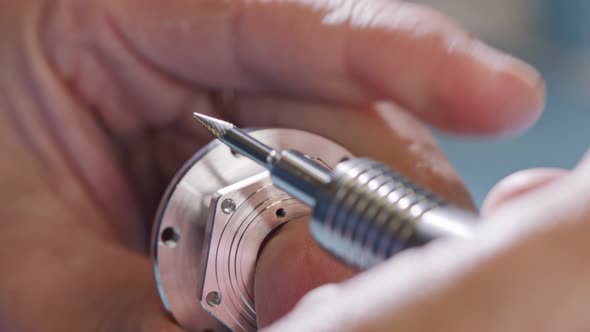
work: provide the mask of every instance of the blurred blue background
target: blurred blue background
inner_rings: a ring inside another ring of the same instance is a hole
[[[553,167],[572,168],[590,146],[590,0],[504,0],[484,1],[462,0],[420,0],[415,2],[427,4],[444,12],[460,22],[488,43],[517,55],[536,66],[547,80],[548,97],[546,111],[538,123],[530,131],[519,137],[494,141],[486,140],[475,141],[468,139],[437,135],[444,150],[465,180],[477,203],[481,204],[487,192],[497,181],[518,170],[534,167]]]

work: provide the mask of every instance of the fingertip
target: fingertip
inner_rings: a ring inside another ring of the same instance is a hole
[[[397,2],[388,2],[370,25],[354,26],[348,35],[345,59],[352,76],[386,99],[391,99],[424,120],[443,130],[463,134],[492,135],[517,133],[532,125],[541,113],[545,102],[545,84],[539,72],[531,66],[474,38],[447,17],[430,8],[414,4],[401,5]]]
[[[481,210],[482,215],[487,216],[504,204],[514,199],[550,183],[568,173],[561,169],[541,168],[524,170],[510,175],[499,182],[490,190],[485,200]]]
[[[437,120],[439,126],[443,129],[465,134],[488,135],[507,135],[519,133],[534,124],[541,114],[545,104],[545,83],[538,71],[531,66],[520,60],[503,53],[478,41],[471,41],[469,46],[458,52],[463,54],[456,55],[450,54],[448,63],[441,69],[440,78],[441,85],[438,92],[440,103],[445,110]]]

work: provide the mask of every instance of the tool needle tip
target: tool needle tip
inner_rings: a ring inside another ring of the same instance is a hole
[[[198,121],[211,133],[217,138],[221,139],[228,131],[234,128],[234,125],[228,122],[224,121],[208,116],[194,112],[193,117]]]

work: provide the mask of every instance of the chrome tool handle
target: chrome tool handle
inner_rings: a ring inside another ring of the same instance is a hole
[[[469,238],[472,232],[472,228],[477,216],[458,208],[452,207],[431,193],[417,186],[399,174],[381,163],[367,159],[353,159],[339,164],[332,173],[332,179],[317,198],[311,226],[311,232],[316,241],[327,250],[347,263],[363,269],[374,265],[409,247],[421,245],[439,237],[454,237]]]

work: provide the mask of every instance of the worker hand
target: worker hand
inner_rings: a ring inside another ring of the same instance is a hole
[[[279,126],[299,128],[322,134],[348,147],[353,153],[378,158],[458,205],[472,206],[466,190],[420,121],[457,133],[493,135],[520,132],[537,118],[543,106],[543,84],[537,73],[528,66],[473,39],[436,11],[403,2],[379,0],[370,1],[66,0],[7,0],[0,3],[0,189],[0,231],[4,235],[0,255],[0,331],[180,331],[164,311],[156,292],[146,251],[150,221],[162,191],[179,165],[211,137],[190,119],[192,111],[224,117],[243,127]],[[559,247],[566,238],[553,223],[557,241],[538,242],[547,231],[513,242],[530,250],[520,254],[508,241],[513,237],[492,236],[483,229],[474,243],[440,243],[440,253],[432,248],[407,253],[340,286],[319,289],[276,325],[275,329],[315,330],[319,325],[336,330],[394,326],[418,322],[462,322],[488,303],[490,308],[525,309],[520,303],[500,302],[499,294],[523,304],[528,293],[520,293],[509,287],[524,280],[526,266],[551,278],[565,277],[566,283],[585,276],[581,259],[575,251],[571,263],[554,261],[558,254],[581,243],[573,241]],[[304,222],[287,224],[266,246],[261,254],[256,275],[256,301],[260,326],[267,326],[291,310],[300,297],[317,285],[349,279],[355,272],[329,259],[309,238]],[[584,197],[569,197],[583,185],[569,177],[556,187],[562,197],[549,197],[548,188],[509,205],[488,219],[503,219],[498,226],[536,219],[566,220],[566,232],[582,226],[574,210],[550,209],[561,203],[583,202]],[[217,94],[229,91],[235,95],[232,109],[219,110]],[[548,267],[559,266],[563,271],[541,270],[550,251]],[[536,275],[526,282],[539,287],[545,282]],[[501,267],[516,262],[514,275]],[[505,322],[499,312],[489,324]],[[550,315],[561,310],[525,311]],[[443,321],[445,312],[456,313],[453,320]]]

